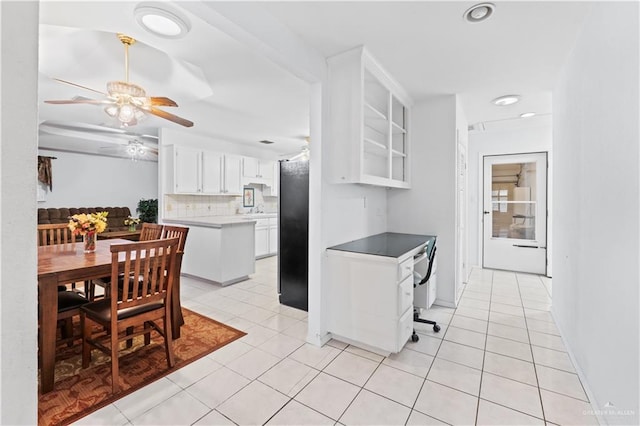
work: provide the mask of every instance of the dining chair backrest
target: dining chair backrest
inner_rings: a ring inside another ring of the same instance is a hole
[[[155,240],[160,239],[162,235],[163,226],[159,224],[149,223],[142,223],[141,233],[138,241],[142,241]]]
[[[42,224],[38,225],[38,246],[45,246],[57,244],[75,243],[75,236],[68,227],[68,225],[64,223],[60,224]]]
[[[162,234],[162,238],[171,238],[178,237],[180,240],[178,248],[178,252],[184,252],[185,245],[187,236],[189,229],[188,227],[176,226],[165,225]]]
[[[111,283],[122,281],[122,287],[111,285],[111,302],[112,320],[116,320],[118,311],[146,304],[165,303],[171,293],[174,277],[174,269],[176,265],[176,256],[179,238],[171,238],[111,245],[112,260]],[[121,262],[124,262],[124,268],[120,269]]]

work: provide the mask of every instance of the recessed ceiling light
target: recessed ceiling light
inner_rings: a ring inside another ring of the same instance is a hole
[[[520,96],[518,95],[505,95],[492,100],[492,103],[498,106],[506,106],[511,105],[516,103],[520,100]]]
[[[134,12],[138,24],[146,30],[155,35],[167,38],[181,38],[189,32],[190,26],[186,19],[179,16],[175,13],[167,10],[163,7],[144,4],[137,7]]]
[[[534,112],[527,112],[520,114],[521,119],[522,118],[527,118],[535,116],[537,114]]]
[[[495,5],[491,3],[481,3],[476,5],[475,5],[465,11],[464,16],[463,14],[464,19],[471,23],[481,22],[487,19],[492,15],[495,8]]]

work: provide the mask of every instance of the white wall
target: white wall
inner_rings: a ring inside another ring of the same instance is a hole
[[[552,311],[566,343],[589,390],[594,408],[601,410],[608,424],[639,424],[639,281],[639,139],[639,7],[637,2],[599,2],[594,4],[575,47],[564,68],[553,93],[554,126],[553,130],[554,166],[554,298]],[[604,406],[610,402],[614,407]]]
[[[37,168],[37,98],[38,2],[0,2],[0,227],[0,424],[14,425],[21,424],[32,425],[37,423],[37,285],[37,246],[35,230],[36,218],[36,182],[35,175]]]
[[[46,201],[38,203],[38,208],[61,207],[129,207],[133,216],[137,216],[136,210],[139,199],[158,199],[158,162],[140,161],[134,162],[129,159],[99,156],[77,153],[61,152],[41,149],[37,154],[56,157],[52,162],[53,190],[46,193]]]
[[[483,175],[482,157],[486,155],[493,155],[535,152],[550,152],[552,147],[552,132],[550,115],[525,119],[520,119],[504,128],[494,126],[490,130],[469,132],[468,179],[469,203],[468,210],[469,262],[473,265],[481,265],[482,259],[481,247],[482,243]],[[551,200],[552,176],[548,176],[548,199]],[[551,235],[548,233],[547,246],[551,246]],[[547,205],[550,212],[552,205]],[[549,163],[552,158],[548,158]]]
[[[395,232],[437,235],[438,259],[438,282],[436,303],[451,306],[455,306],[455,240],[456,172],[455,168],[456,132],[456,95],[450,95],[433,98],[416,104],[412,109],[411,124],[411,151],[412,161],[411,190],[390,190],[388,194],[388,231]]]

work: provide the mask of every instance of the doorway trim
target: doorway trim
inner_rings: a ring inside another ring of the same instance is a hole
[[[477,204],[476,217],[478,228],[477,234],[478,236],[478,250],[479,266],[483,268],[484,262],[484,193],[484,163],[485,157],[506,156],[514,156],[534,154],[546,154],[546,166],[545,193],[546,213],[547,217],[545,229],[546,252],[545,257],[545,271],[543,275],[548,276],[549,258],[550,247],[551,242],[549,238],[549,219],[550,215],[549,206],[549,197],[550,157],[550,152],[545,150],[537,150],[535,151],[499,153],[489,153],[482,151],[478,152],[478,172],[479,176],[477,190]]]

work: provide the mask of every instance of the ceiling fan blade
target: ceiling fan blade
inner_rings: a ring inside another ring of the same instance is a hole
[[[178,107],[177,103],[171,99],[166,97],[150,97],[150,99],[151,105],[156,106],[177,107]]]
[[[76,98],[78,99],[64,100],[46,100],[43,102],[51,104],[113,104],[116,102],[109,100],[100,100],[86,99]]]
[[[186,127],[191,127],[195,124],[190,121],[172,114],[159,109],[152,106],[143,109],[148,112],[159,117],[166,119]]]
[[[56,78],[53,78],[53,80],[66,84],[74,86],[80,88],[98,93],[105,96],[108,96],[108,94],[88,87],[64,80]]]

